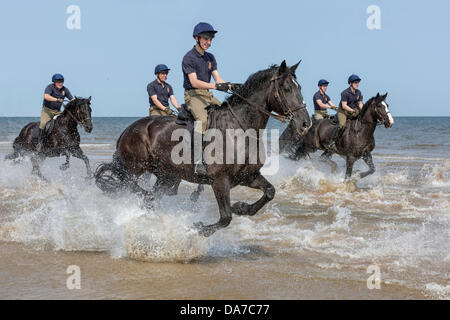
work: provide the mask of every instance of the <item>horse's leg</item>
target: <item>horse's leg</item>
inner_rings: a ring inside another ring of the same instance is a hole
[[[368,166],[369,166],[369,170],[365,172],[360,173],[360,178],[363,178],[374,173],[376,170],[375,166],[373,162],[372,156],[369,152],[369,154],[363,157],[363,159]]]
[[[190,197],[191,201],[193,202],[197,202],[200,195],[200,193],[204,191],[204,189],[203,185],[199,184],[201,185],[198,185],[197,190],[192,193]]]
[[[274,186],[267,181],[260,173],[256,178],[242,185],[255,189],[258,189],[264,191],[264,195],[256,202],[252,204],[248,204],[243,202],[238,202],[233,205],[231,209],[232,212],[237,215],[245,215],[252,216],[256,214],[263,206],[274,198],[275,194],[275,190]]]
[[[232,215],[230,205],[230,183],[228,177],[219,178],[214,181],[212,185],[213,190],[219,207],[220,217],[219,221],[211,225],[205,226],[200,222],[193,225],[199,229],[200,235],[207,237],[211,235],[219,229],[227,227],[230,223],[232,219]]]
[[[32,174],[36,175],[37,176],[46,181],[47,181],[43,175],[42,174],[40,170],[39,159],[37,155],[33,155],[31,156],[32,168]]]
[[[353,167],[354,164],[357,159],[355,157],[351,156],[347,156],[346,163],[346,174],[345,178],[346,180],[351,178]]]
[[[75,149],[71,150],[72,155],[75,157],[83,160],[85,164],[87,170],[87,174],[90,179],[92,177],[92,173],[88,157],[84,154],[80,147],[78,145],[77,149]]]
[[[64,171],[68,169],[70,165],[70,153],[68,151],[64,151],[64,156],[65,154],[66,159],[65,163],[60,166],[60,170]]]
[[[328,151],[326,151],[320,156],[320,160],[326,163],[331,167],[331,171],[333,174],[336,173],[337,169],[337,164],[332,159],[333,153]]]
[[[152,193],[144,189],[138,185],[137,179],[134,179],[128,182],[128,186],[131,191],[136,194],[144,200],[144,204],[145,208],[149,209],[153,209],[153,202],[155,198],[154,197]]]

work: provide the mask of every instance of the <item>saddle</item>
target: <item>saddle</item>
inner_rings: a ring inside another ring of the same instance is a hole
[[[186,126],[187,130],[192,134],[194,129],[194,125],[195,119],[191,112],[187,107],[185,104],[182,104],[179,112],[177,117],[175,121],[178,125],[182,125]]]
[[[51,134],[54,129],[56,120],[60,115],[55,115],[45,126],[44,131],[44,135],[45,139],[47,137]],[[37,141],[39,132],[39,125],[33,129],[32,135],[32,139]]]
[[[182,104],[179,112],[175,122],[179,125],[182,125],[186,126],[190,133],[192,134],[194,130],[194,125],[195,119],[188,107],[184,104]],[[214,105],[210,105],[206,107],[208,114],[218,108],[222,108],[224,105],[223,103],[222,106]],[[211,123],[211,117],[208,116],[208,121],[207,128],[215,128],[215,123]]]

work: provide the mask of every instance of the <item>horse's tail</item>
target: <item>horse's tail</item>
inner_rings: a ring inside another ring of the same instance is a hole
[[[94,174],[95,183],[103,192],[110,193],[114,193],[119,191],[125,187],[127,182],[128,176],[126,168],[124,167],[120,158],[116,152],[113,157],[113,161],[109,163],[103,163],[98,166]]]

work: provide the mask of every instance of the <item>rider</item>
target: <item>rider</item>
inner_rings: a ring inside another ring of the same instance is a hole
[[[230,84],[224,81],[219,74],[216,60],[213,54],[207,52],[217,31],[208,23],[201,22],[194,27],[193,36],[196,42],[194,48],[187,52],[182,61],[182,68],[184,76],[185,102],[197,122],[201,122],[201,127],[196,124],[195,132],[202,135],[205,133],[207,124],[207,112],[206,107],[213,104],[221,106],[221,102],[208,89],[213,89],[227,92],[230,88]],[[196,161],[195,168],[195,173],[206,174],[206,169],[205,164],[200,161]],[[215,84],[210,83],[211,76],[214,78]]]
[[[179,106],[174,94],[172,86],[166,82],[168,73],[170,70],[165,64],[160,64],[155,67],[156,80],[148,84],[147,90],[149,97],[149,101],[150,105],[149,114],[151,116],[168,116],[173,114],[173,112],[169,105],[169,97],[175,109],[179,110]]]
[[[45,137],[44,132],[46,124],[55,116],[61,114],[61,107],[64,99],[66,98],[70,100],[74,99],[69,89],[64,86],[64,79],[63,75],[57,73],[52,76],[52,84],[50,84],[45,88],[44,95],[43,105],[41,113],[38,140],[37,147],[36,145],[37,152],[40,152],[43,144],[43,141]]]
[[[337,108],[333,103],[330,98],[326,93],[326,92],[329,82],[323,79],[318,82],[319,91],[315,93],[313,98],[315,113],[314,112],[314,117],[316,120],[320,120],[328,117],[328,113],[327,109],[330,109],[337,110]]]
[[[339,121],[334,130],[332,137],[330,141],[329,148],[335,151],[336,150],[335,143],[336,137],[340,136],[343,131],[348,117],[353,117],[353,118],[358,116],[363,106],[363,97],[361,91],[358,89],[361,78],[354,74],[349,77],[348,82],[350,87],[345,90],[341,93],[341,100],[340,105],[338,109],[338,117]]]

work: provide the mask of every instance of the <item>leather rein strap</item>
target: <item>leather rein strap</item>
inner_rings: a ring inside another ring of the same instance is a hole
[[[293,111],[294,112],[304,107],[302,105],[294,110],[290,109],[284,96],[281,95],[279,89],[277,80],[282,77],[273,77],[271,80],[271,85],[275,86],[274,98],[279,100],[281,107],[286,110],[287,108],[287,116],[283,115],[277,115],[267,111],[262,108],[258,105],[252,102],[238,93],[234,90],[229,90],[231,94],[233,94],[237,96],[243,100],[248,104],[252,106],[262,113],[279,121],[285,123],[292,120],[294,115]],[[232,109],[230,105],[228,105],[229,109],[233,116],[237,119],[238,123],[242,126],[239,119]],[[269,98],[267,94],[264,100],[265,105],[267,105]],[[267,91],[271,93],[271,90]]]

